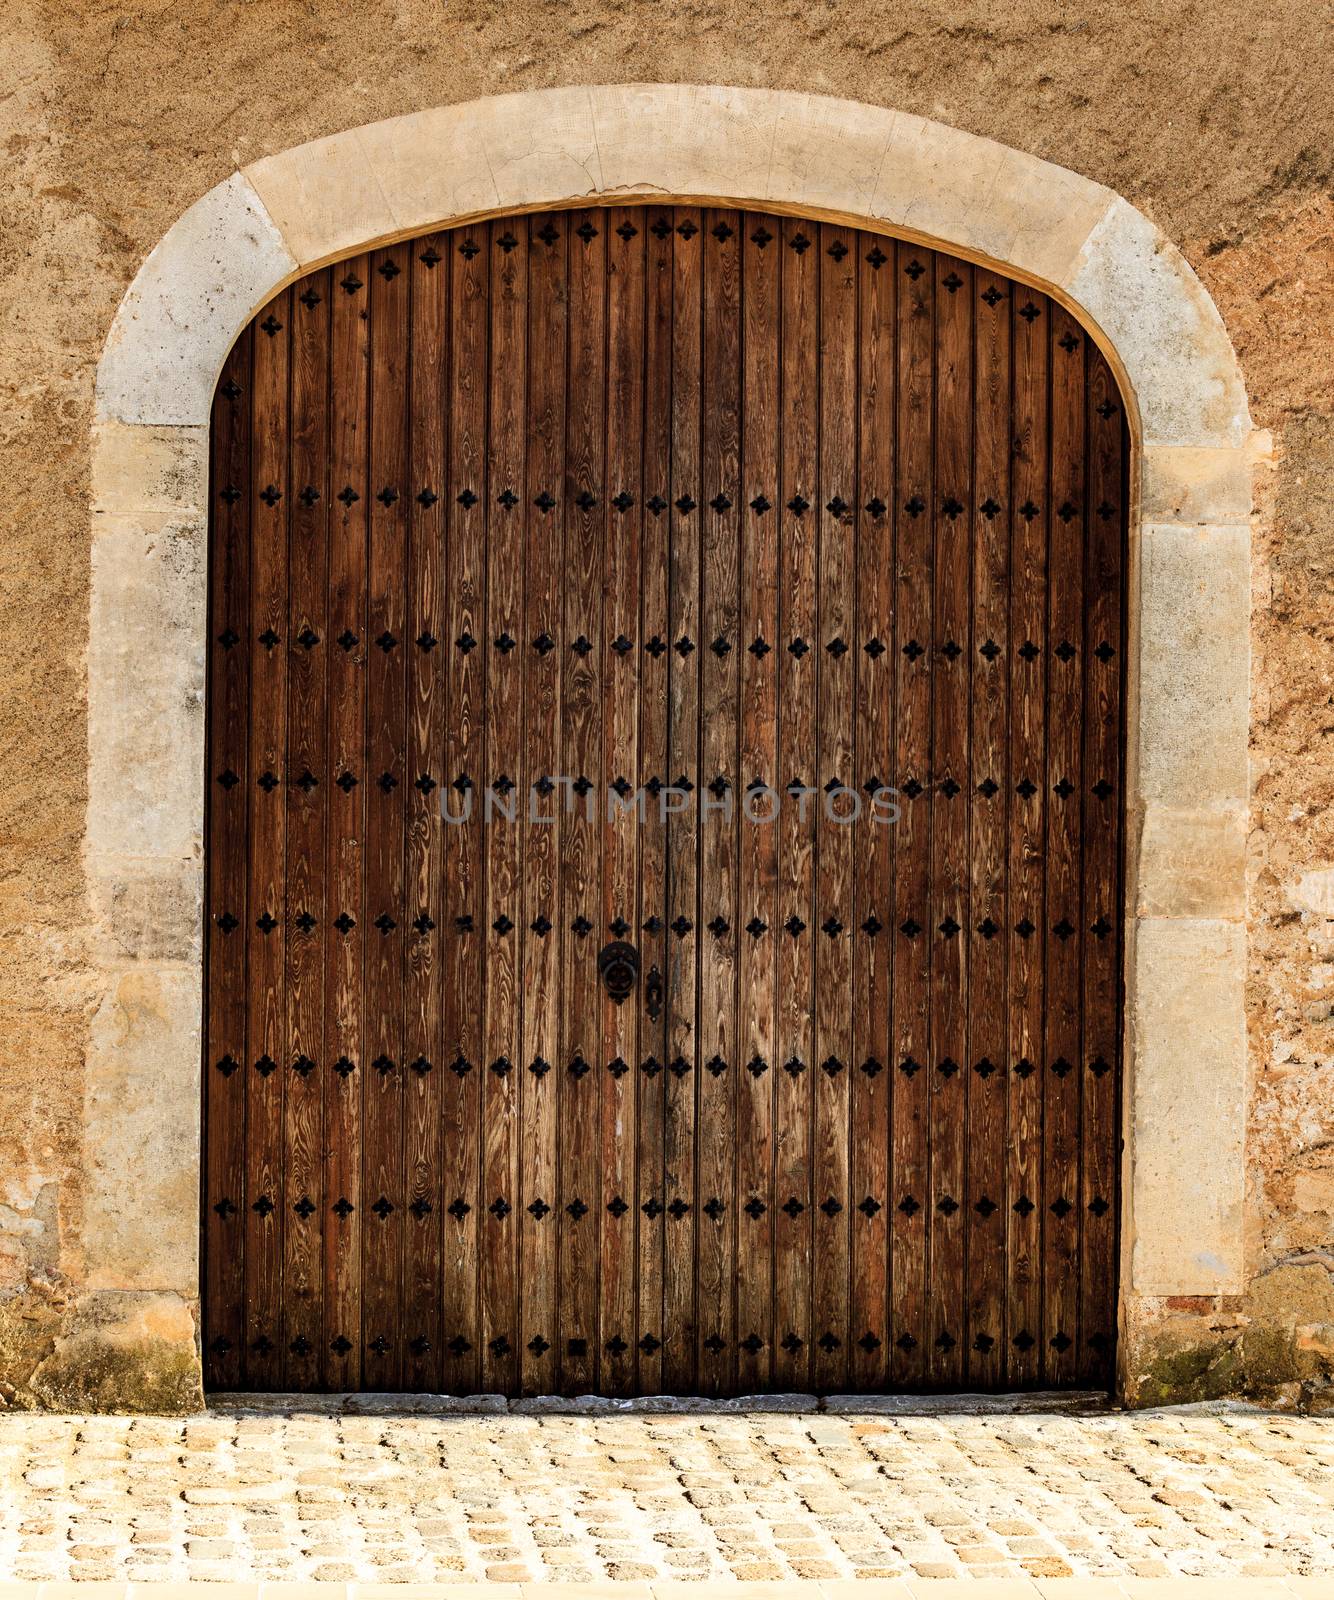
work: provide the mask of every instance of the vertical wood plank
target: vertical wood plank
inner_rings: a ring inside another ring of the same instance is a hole
[[[598,1146],[599,1305],[598,1310],[599,1390],[617,1395],[633,1393],[636,1365],[635,1203],[638,1106],[639,1016],[646,968],[638,923],[638,861],[640,837],[647,825],[640,782],[639,718],[642,644],[640,609],[645,340],[644,217],[637,209],[617,207],[605,212],[607,325],[606,471],[600,528],[604,546],[604,615],[601,641],[605,740],[601,921],[609,937],[624,937],[641,949],[641,973],[637,993],[620,1005],[603,1003],[599,1065],[603,1068]]]
[[[525,1074],[522,1117],[525,1210],[520,1224],[523,1344],[520,1354],[520,1380],[523,1393],[555,1392],[562,1335],[557,1306],[557,1219],[535,1216],[525,1208],[539,1197],[553,1207],[558,1203],[557,1105],[564,1064],[561,1054],[561,949],[568,932],[560,908],[561,817],[566,795],[554,785],[561,769],[561,723],[564,619],[562,606],[567,347],[567,219],[563,216],[529,220],[529,364],[527,378],[527,481],[514,486],[519,500],[513,509],[525,529],[527,575],[525,625],[520,641],[525,667],[525,765],[519,792],[528,812],[523,861],[524,990],[522,1062]]]
[[[891,787],[893,771],[893,517],[894,483],[895,275],[892,255],[875,235],[859,234],[854,241],[859,300],[858,457],[856,576],[856,618],[853,636],[855,765],[850,780],[863,796],[865,820],[856,830],[852,936],[854,948],[850,1171],[852,1219],[850,1326],[852,1383],[860,1391],[884,1388],[889,1371],[890,1256],[889,1117],[893,1070],[890,1036],[894,798]]]
[[[641,1394],[663,1391],[665,1232],[665,1153],[669,1007],[662,1005],[656,1021],[648,1015],[647,984],[655,969],[664,987],[670,970],[666,838],[663,785],[670,782],[667,705],[670,664],[676,659],[670,646],[668,495],[671,481],[673,306],[673,238],[670,210],[652,208],[641,212],[645,257],[645,391],[641,536],[643,543],[640,619],[640,783],[645,795],[645,823],[641,833],[639,931],[644,983],[641,987],[637,1214],[638,1306],[638,1383]]]
[[[329,319],[330,274],[314,274],[291,294],[289,515],[288,698],[286,809],[288,930],[286,983],[288,1040],[283,1199],[285,1210],[283,1380],[288,1389],[307,1390],[317,1383],[324,1340],[322,1248],[325,1062],[322,1058],[325,945],[327,925],[325,827],[329,790],[326,756],[326,667],[330,646],[327,626]]]
[[[742,267],[742,388],[741,465],[737,484],[742,533],[739,637],[741,727],[737,795],[741,818],[737,919],[746,928],[739,952],[739,1013],[737,1033],[738,1110],[736,1172],[738,1391],[758,1393],[772,1386],[775,1354],[773,1275],[775,1098],[779,1077],[776,974],[781,928],[778,891],[778,675],[780,666],[778,542],[779,420],[779,256],[764,218],[747,212],[740,220]]]
[[[974,277],[973,614],[970,662],[972,741],[970,782],[969,996],[967,1069],[968,1201],[967,1257],[969,1386],[991,1389],[1003,1386],[1007,1369],[1006,1301],[1008,1038],[1007,1017],[1008,843],[1009,594],[1010,310],[1007,286],[992,274],[978,271]]]
[[[364,1144],[363,1283],[364,1376],[371,1389],[400,1389],[404,1370],[403,1263],[406,1198],[403,1107],[403,1029],[405,933],[404,846],[409,778],[406,767],[406,640],[407,506],[406,399],[408,307],[407,250],[398,246],[371,254],[366,289],[371,317],[370,486],[367,625],[368,769],[376,776],[368,803],[366,902],[366,1067],[362,1076]]]
[[[1010,896],[1008,1029],[1010,1042],[1009,1179],[1009,1306],[1011,1378],[1019,1388],[1034,1385],[1041,1369],[1041,1274],[1043,1225],[1042,1162],[1043,1057],[1045,888],[1045,687],[1048,434],[1048,330],[1051,308],[1045,298],[1016,285],[1011,294],[1013,366],[1013,455],[1009,512],[1012,550],[1009,779],[1011,813],[1009,878]]]
[[[562,923],[567,932],[561,978],[562,1046],[560,1101],[560,1316],[565,1342],[561,1359],[561,1391],[580,1394],[593,1388],[597,1371],[598,1225],[593,1216],[600,1187],[597,1169],[601,1090],[605,1072],[600,1056],[604,996],[597,972],[597,954],[609,935],[601,916],[601,843],[609,774],[603,772],[601,640],[605,415],[605,241],[601,211],[568,215],[569,372],[563,493],[565,512],[562,726],[562,774],[571,780],[561,842]]]
[[[408,652],[407,773],[409,779],[404,913],[408,923],[405,974],[404,1075],[407,1205],[405,1268],[405,1384],[412,1390],[437,1390],[443,1381],[442,1236],[446,1219],[441,1140],[444,909],[442,903],[443,826],[439,814],[444,751],[447,644],[443,573],[446,474],[445,401],[448,389],[449,236],[435,234],[410,245],[412,283],[409,394],[409,533],[408,612],[404,648]]]
[[[1083,850],[1085,938],[1083,983],[1082,1228],[1081,1315],[1078,1380],[1092,1384],[1111,1382],[1115,1342],[1121,1060],[1123,884],[1125,587],[1128,439],[1124,409],[1113,377],[1102,355],[1086,343],[1087,377],[1086,435],[1088,440],[1084,586],[1084,737]]]
[[[775,1215],[775,1383],[779,1389],[807,1389],[812,1381],[812,1340],[819,1335],[812,1322],[812,1129],[815,1061],[815,836],[821,796],[816,760],[816,553],[818,445],[819,263],[816,253],[795,243],[810,236],[797,220],[769,221],[767,247],[779,256],[781,306],[780,483],[773,513],[779,520],[779,623],[778,628],[779,744],[777,785],[784,791],[779,827],[778,1058],[780,1075],[776,1088]]]
[[[248,816],[253,775],[249,763],[250,516],[251,358],[253,330],[246,330],[229,355],[213,404],[210,477],[211,540],[210,567],[208,816],[207,1044],[203,1063],[207,1176],[203,1194],[205,1233],[204,1334],[206,1383],[217,1389],[239,1388],[244,1356],[245,1237],[246,1233],[247,951]]]
[[[663,1379],[677,1393],[693,1388],[697,1382],[695,1276],[697,1223],[696,1144],[698,1080],[699,882],[699,785],[704,779],[699,764],[701,634],[700,575],[702,287],[701,252],[702,214],[696,207],[673,210],[672,443],[670,505],[661,512],[670,524],[669,586],[670,632],[668,781],[673,791],[667,836],[668,864],[668,1073],[664,1161],[665,1259]]]
[[[1053,303],[1049,320],[1050,422],[1050,467],[1048,489],[1047,741],[1045,783],[1047,793],[1045,1034],[1043,1057],[1044,1128],[1043,1378],[1044,1385],[1059,1387],[1073,1382],[1079,1362],[1079,1267],[1081,1224],[1079,1143],[1082,955],[1086,922],[1081,897],[1082,805],[1083,536],[1085,391],[1084,340],[1072,316]]]
[[[740,515],[741,255],[738,212],[710,209],[702,215],[703,236],[699,241],[703,302],[701,505],[695,514],[700,523],[700,848],[699,1009],[697,1031],[698,1132],[697,1265],[699,1388],[709,1396],[733,1391],[736,1367],[736,1102],[741,1064],[738,1053],[738,943],[742,937],[737,878],[740,831],[738,796],[739,725]]]
[[[485,766],[474,801],[481,804],[485,894],[481,923],[486,949],[481,1091],[482,1191],[487,1197],[506,1196],[513,1209],[504,1219],[492,1219],[480,1261],[483,1388],[488,1392],[516,1392],[519,1369],[518,1249],[523,1205],[531,1203],[522,1192],[518,1115],[522,1090],[520,977],[524,934],[521,899],[523,719],[524,527],[522,518],[496,498],[525,479],[528,229],[510,227],[511,247],[492,250],[490,309],[490,404],[487,434],[489,473],[473,487],[483,503],[476,509],[486,525],[486,631],[480,647],[486,661]]]
[[[896,1387],[920,1387],[929,1371],[928,1264],[929,1208],[933,1205],[928,1167],[928,1135],[931,1089],[930,990],[932,929],[930,897],[930,780],[932,666],[936,656],[932,622],[933,590],[932,509],[936,500],[932,461],[934,334],[934,276],[929,255],[906,243],[895,246],[897,296],[895,652],[895,785],[900,795],[901,817],[894,830],[894,971],[892,1150],[892,1210],[893,1340],[889,1376]]]
[[[285,814],[288,588],[288,428],[291,298],[286,291],[268,305],[254,335],[252,380],[254,397],[250,499],[252,529],[250,667],[251,680],[249,876],[246,936],[249,945],[247,1006],[248,1010],[246,1284],[246,1385],[257,1390],[279,1388],[282,1378],[281,1321],[284,1211],[282,1186],[283,1108],[288,1052],[284,978],[287,923]]]
[[[969,911],[967,899],[970,836],[968,823],[969,693],[971,554],[969,507],[972,502],[972,267],[939,253],[934,259],[936,316],[934,559],[931,799],[931,1057],[929,1138],[931,1153],[929,1369],[933,1388],[959,1389],[966,1364],[964,1291],[965,1235],[970,1211],[965,1172]]]
[[[445,496],[448,534],[446,573],[448,674],[444,787],[444,930],[446,942],[442,1137],[448,1199],[444,1229],[445,1387],[456,1392],[474,1392],[480,1380],[483,1330],[479,1300],[479,1256],[503,1240],[515,1197],[482,1190],[480,1163],[482,1083],[486,1070],[481,1015],[486,956],[495,937],[486,925],[482,868],[482,816],[486,774],[484,741],[487,670],[485,583],[485,488],[490,274],[504,225],[468,225],[449,234],[450,285],[449,474]]]
[[[366,747],[367,569],[369,486],[369,323],[360,293],[371,267],[363,255],[330,274],[331,373],[328,639],[328,771],[327,874],[329,925],[326,948],[325,1073],[325,1298],[327,1339],[323,1356],[326,1387],[337,1392],[360,1389],[362,1380],[361,1275],[362,1241],[362,1081],[366,1070],[364,956],[368,920],[364,896],[366,809],[373,788]]]
[[[812,516],[817,529],[817,634],[813,641],[817,687],[817,750],[814,782],[818,788],[816,931],[816,1001],[814,1162],[814,1380],[820,1393],[847,1386],[849,1366],[850,1210],[849,1163],[851,1075],[861,1069],[852,1059],[853,935],[853,857],[863,800],[854,766],[854,646],[856,590],[855,542],[857,346],[857,274],[848,229],[828,224],[809,229],[820,264],[819,476]]]

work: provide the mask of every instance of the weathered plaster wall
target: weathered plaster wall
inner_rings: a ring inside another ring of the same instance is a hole
[[[93,373],[114,309],[146,252],[189,204],[237,166],[314,137],[421,107],[553,83],[683,79],[814,90],[911,110],[1061,162],[1121,192],[1177,240],[1219,305],[1246,371],[1255,423],[1275,434],[1256,530],[1249,1016],[1255,1089],[1250,1138],[1249,1293],[1226,1301],[1168,1301],[1139,1310],[1140,1397],[1252,1388],[1296,1401],[1334,1375],[1334,983],[1334,717],[1330,643],[1334,565],[1334,201],[1334,95],[1311,69],[1334,41],[1321,9],[1290,2],[1258,12],[1233,0],[1089,6],[925,3],[707,5],[630,3],[286,5],[259,5],[21,5],[11,12],[0,122],[7,157],[0,180],[0,751],[0,1398],[14,1404],[188,1405],[194,1379],[171,1354],[190,1307],[136,1292],[132,1272],[90,1301],[80,1241],[114,1230],[114,1216],[86,1216],[81,1175],[97,1158],[78,1144],[85,1103],[108,1093],[152,1093],[151,1080],[87,1081],[84,1053],[163,995],[93,991],[84,957],[106,934],[91,922],[81,870],[85,802],[89,443]],[[87,1375],[82,1349],[99,1351],[99,1371]],[[193,1204],[164,1188],[163,1206]]]

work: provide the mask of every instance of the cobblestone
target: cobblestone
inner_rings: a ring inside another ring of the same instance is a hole
[[[1327,1421],[1241,1410],[1094,1415],[912,1415],[840,1413],[565,1414],[537,1405],[522,1413],[383,1414],[227,1409],[189,1420],[8,1414],[0,1420],[0,1575],[15,1581],[90,1579],[544,1583],[920,1579],[1326,1578],[1334,1595],[1334,1430]]]

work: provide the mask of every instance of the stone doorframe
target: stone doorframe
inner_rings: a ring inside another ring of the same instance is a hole
[[[1241,1292],[1247,1063],[1244,1005],[1251,474],[1256,451],[1241,374],[1218,311],[1182,256],[1144,215],[1107,188],[1037,158],[914,116],[833,98],[716,86],[630,85],[543,90],[422,111],[330,136],[252,163],[196,201],[148,256],[118,310],[98,369],[94,437],[87,842],[93,959],[102,981],[85,1080],[87,1334],[145,1366],[138,1391],[150,1405],[159,1361],[164,1405],[197,1404],[208,430],[212,395],[226,353],[257,308],[309,269],[386,242],[488,215],[639,199],[755,206],[879,230],[992,265],[1065,303],[1108,356],[1124,390],[1134,443],[1129,566],[1125,1098],[1119,1385],[1133,1395],[1137,1330],[1158,1298]]]

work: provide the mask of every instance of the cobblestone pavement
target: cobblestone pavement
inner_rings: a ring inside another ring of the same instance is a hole
[[[805,1414],[605,1415],[355,1415],[223,1409],[192,1419],[0,1416],[0,1577],[11,1580],[104,1579],[569,1582],[693,1580],[1003,1579],[1334,1576],[1334,1423],[1239,1410],[1082,1416]]]

